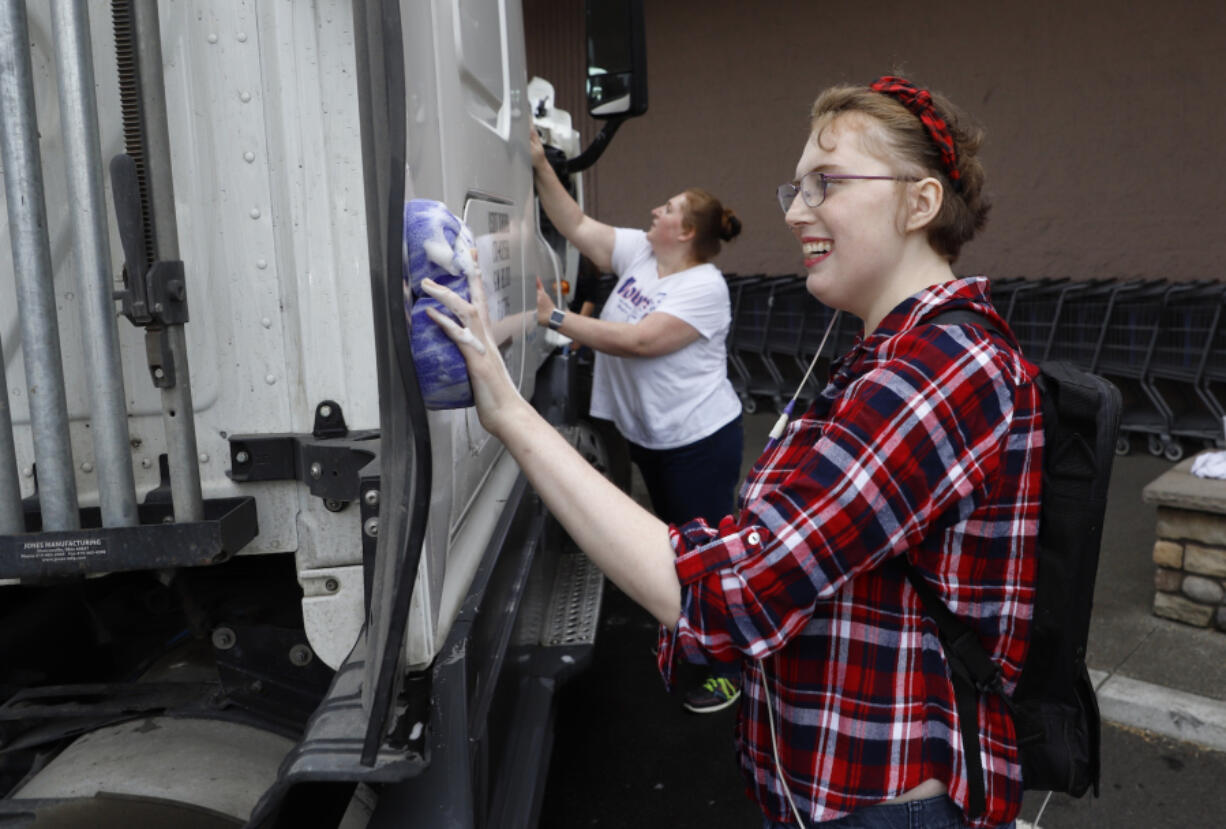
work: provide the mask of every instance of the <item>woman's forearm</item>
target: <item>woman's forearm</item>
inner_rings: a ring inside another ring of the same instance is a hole
[[[565,188],[549,163],[542,158],[533,165],[536,192],[542,208],[558,231],[602,271],[610,271],[612,267],[612,255],[615,239],[615,229],[588,216]]]
[[[559,332],[599,352],[618,357],[657,357],[672,353],[698,339],[701,335],[691,325],[666,313],[653,314],[635,323],[609,321],[568,312],[564,315]]]
[[[536,190],[542,208],[558,231],[573,242],[572,237],[584,217],[583,210],[566,189],[548,164],[544,164],[534,167]]]
[[[567,312],[559,332],[599,352],[613,356],[624,357],[652,356],[646,353],[646,345],[637,334],[635,325],[630,323],[611,322],[592,317],[583,317],[577,314]]]
[[[667,526],[614,485],[582,457],[564,437],[525,403],[513,416],[504,418],[496,435],[510,451],[539,495],[577,545],[616,585],[670,629],[679,621],[681,595]]]

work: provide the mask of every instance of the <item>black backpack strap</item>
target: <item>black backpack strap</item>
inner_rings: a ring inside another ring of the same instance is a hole
[[[1004,336],[1003,332],[991,321],[981,313],[968,309],[953,309],[941,313],[929,319],[924,320],[924,324],[979,324],[990,332]]]
[[[960,722],[963,751],[966,762],[968,781],[968,817],[972,820],[982,815],[986,810],[986,784],[980,754],[979,730],[977,725],[978,705],[978,693],[961,674],[955,672],[952,677],[956,705]]]
[[[1003,690],[1000,668],[988,656],[974,631],[951,612],[932,587],[904,557],[897,560],[920,599],[928,616],[935,621],[950,667],[967,769],[969,793],[969,818],[979,817],[986,809],[986,785],[980,755],[981,745],[978,724],[978,699],[985,692],[997,693],[1011,708],[1011,702]],[[1004,338],[1004,333],[984,315],[970,309],[955,309],[940,313],[924,322],[930,324],[977,324]]]
[[[987,654],[974,631],[951,612],[933,588],[905,558],[898,558],[913,588],[920,597],[926,612],[937,624],[943,644],[952,660],[960,663],[953,668],[963,671],[976,691],[1002,692],[1002,682],[1000,669]]]
[[[1003,690],[1000,670],[985,652],[974,631],[949,610],[933,588],[905,558],[899,558],[901,563],[912,586],[920,597],[927,613],[937,624],[947,652],[959,662],[978,692],[991,691],[999,693],[1009,702]],[[980,313],[964,309],[956,309],[939,314],[925,322],[932,324],[978,323],[989,331],[1004,336],[1000,329]]]
[[[951,612],[932,587],[903,556],[895,559],[920,598],[926,612],[936,623],[950,666],[961,731],[963,750],[966,761],[969,791],[969,817],[976,818],[986,810],[985,778],[981,761],[978,721],[978,698],[985,692],[997,693],[1008,702],[1003,690],[1000,670],[983,649],[974,631]]]
[[[969,815],[972,819],[982,815],[987,806],[986,783],[983,779],[983,764],[980,759],[980,695],[990,690],[1004,696],[1000,682],[1000,669],[988,656],[972,629],[953,614],[932,588],[905,557],[896,558],[928,614],[937,625],[954,684],[954,702],[957,706],[962,735],[962,754],[966,759],[966,778],[970,791]]]

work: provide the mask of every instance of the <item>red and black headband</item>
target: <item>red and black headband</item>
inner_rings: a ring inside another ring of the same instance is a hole
[[[946,172],[955,190],[961,191],[961,176],[958,168],[954,142],[947,123],[936,111],[929,91],[916,87],[904,78],[893,76],[883,76],[870,85],[871,89],[894,99],[919,118],[939,151]]]

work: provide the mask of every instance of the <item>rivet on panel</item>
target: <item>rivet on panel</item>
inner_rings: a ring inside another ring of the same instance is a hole
[[[249,214],[252,219],[259,219],[261,215],[261,211],[258,207],[254,207],[250,210]]]
[[[240,100],[245,103],[249,102],[252,96],[249,92],[245,91],[240,94]]]
[[[264,259],[259,259],[256,263],[257,269],[263,270],[267,268],[267,261]]]
[[[272,324],[271,318],[266,317],[261,318],[261,324],[265,329],[271,328]]]
[[[218,41],[218,35],[214,33],[210,33],[207,37],[208,42],[211,44],[216,44]]]
[[[246,151],[243,156],[244,160],[249,163],[253,162],[255,158],[255,154],[250,151]]]
[[[82,472],[89,473],[93,472],[93,464],[89,462],[83,462],[80,467]]]
[[[22,471],[23,476],[27,478],[33,478],[33,469],[30,467],[25,467]]]
[[[276,381],[276,377],[271,374],[265,376],[265,382],[269,385],[273,385]]]
[[[200,453],[199,458],[199,462],[203,464],[208,463],[209,459],[209,455],[206,453]]]
[[[146,458],[141,460],[141,467],[145,469],[149,469],[152,465],[150,459]]]
[[[236,39],[240,42],[246,42],[247,36],[245,32],[240,32],[236,35]]]
[[[299,644],[292,647],[289,652],[289,661],[294,665],[300,667],[308,665],[313,659],[313,653],[309,646],[303,644]]]

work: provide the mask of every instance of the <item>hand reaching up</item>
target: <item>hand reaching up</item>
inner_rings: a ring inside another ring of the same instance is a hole
[[[519,393],[501,357],[489,318],[485,290],[479,269],[475,265],[467,274],[471,302],[466,301],[454,292],[429,279],[423,280],[421,286],[424,292],[441,303],[457,317],[459,323],[432,308],[426,310],[429,316],[457,345],[466,362],[478,416],[484,428],[498,438],[506,419],[531,408]]]

